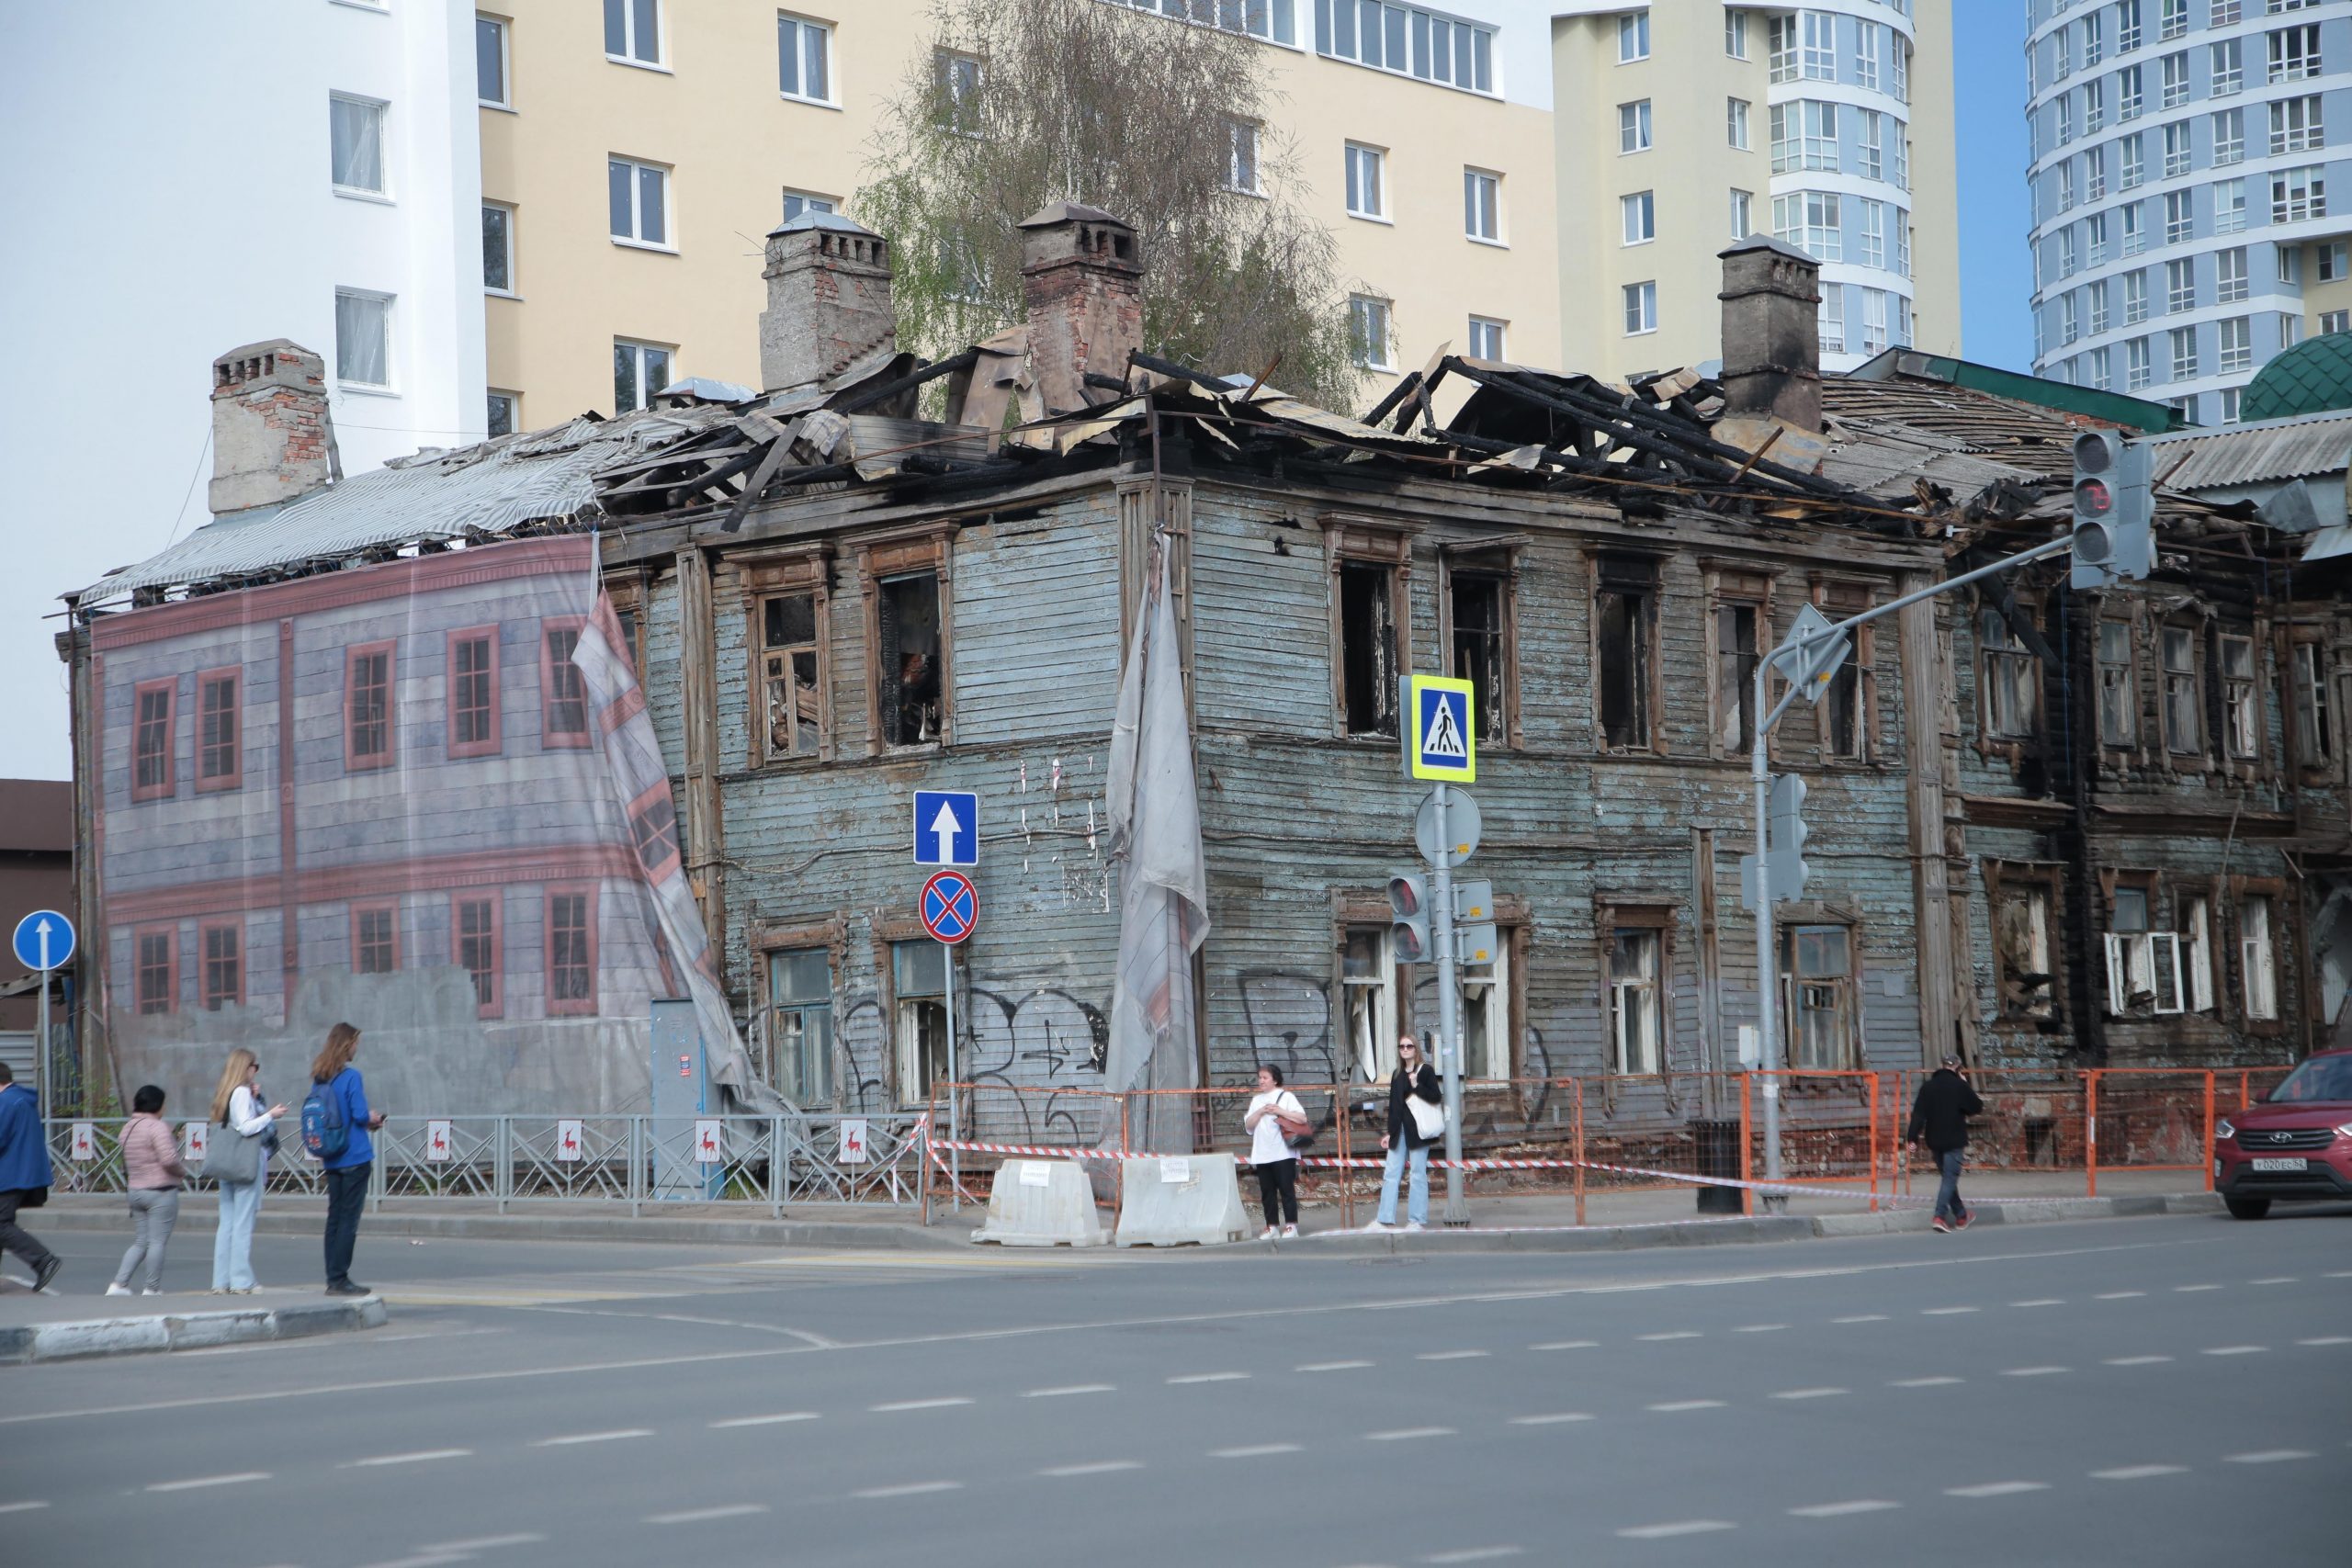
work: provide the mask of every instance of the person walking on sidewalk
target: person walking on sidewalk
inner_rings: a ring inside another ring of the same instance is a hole
[[[1939,1233],[1966,1228],[1973,1216],[1959,1196],[1959,1181],[1967,1143],[1967,1118],[1984,1112],[1984,1103],[1967,1081],[1958,1055],[1947,1055],[1917,1095],[1905,1135],[1906,1152],[1923,1140],[1939,1168],[1940,1179],[1932,1227]]]
[[[36,1097],[28,1087],[16,1085],[10,1066],[0,1061],[0,1256],[12,1251],[32,1268],[35,1291],[45,1291],[62,1267],[62,1260],[16,1222],[20,1209],[44,1206],[53,1174]]]
[[[257,1060],[250,1050],[240,1047],[231,1052],[211,1103],[212,1133],[208,1169],[243,1171],[243,1156],[249,1153],[253,1162],[249,1179],[219,1176],[220,1201],[211,1286],[212,1293],[252,1293],[256,1287],[250,1258],[252,1238],[261,1194],[266,1184],[268,1161],[278,1142],[275,1122],[288,1112],[286,1104],[266,1105],[260,1089]],[[233,1166],[226,1156],[233,1144],[240,1156]]]
[[[1284,1077],[1279,1066],[1265,1065],[1257,1069],[1258,1092],[1244,1113],[1243,1125],[1251,1134],[1250,1161],[1258,1177],[1266,1227],[1261,1239],[1298,1236],[1298,1207],[1296,1195],[1297,1153],[1288,1143],[1290,1136],[1303,1134],[1308,1125],[1302,1103],[1283,1087]]]
[[[187,1178],[174,1134],[162,1115],[166,1097],[164,1089],[152,1084],[141,1087],[134,1095],[133,1114],[122,1130],[119,1142],[129,1188],[128,1203],[137,1231],[106,1292],[107,1296],[130,1296],[130,1280],[143,1266],[141,1295],[159,1295],[165,1251],[178,1216],[182,1183]]]
[[[1421,1059],[1419,1044],[1410,1034],[1400,1036],[1397,1048],[1398,1065],[1391,1077],[1382,1147],[1385,1151],[1381,1198],[1376,1218],[1364,1228],[1372,1232],[1394,1229],[1400,1179],[1409,1165],[1407,1231],[1423,1231],[1428,1218],[1428,1164],[1430,1145],[1443,1134],[1442,1093],[1436,1070]],[[1415,1111],[1408,1100],[1420,1101],[1427,1109]]]
[[[358,1225],[372,1170],[373,1152],[371,1132],[383,1126],[384,1116],[369,1109],[361,1075],[352,1065],[361,1032],[346,1021],[332,1027],[322,1048],[311,1066],[312,1097],[320,1102],[329,1126],[329,1140],[340,1133],[341,1149],[320,1151],[326,1179],[328,1205],[324,1234],[324,1260],[327,1294],[353,1296],[369,1293],[349,1277]],[[306,1105],[305,1140],[311,1135],[309,1109]]]

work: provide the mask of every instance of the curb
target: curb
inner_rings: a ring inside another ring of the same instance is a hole
[[[362,1235],[424,1238],[639,1242],[913,1250],[963,1249],[965,1236],[947,1228],[905,1224],[581,1214],[465,1214],[368,1213],[362,1219]],[[38,1217],[43,1229],[81,1232],[125,1230],[122,1215],[116,1207],[60,1208],[53,1204]],[[316,1236],[323,1219],[309,1213],[265,1212],[257,1217],[256,1235]]]
[[[0,1327],[0,1365],[175,1351],[362,1330],[385,1325],[388,1313],[380,1297],[374,1296],[296,1303],[264,1309],[238,1309]]]

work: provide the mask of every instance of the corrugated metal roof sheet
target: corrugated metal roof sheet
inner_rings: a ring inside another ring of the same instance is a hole
[[[2216,431],[2185,433],[2157,439],[2155,470],[2160,476],[2169,471],[2166,487],[2177,491],[2195,491],[2258,484],[2346,470],[2352,462],[2352,412],[2302,415],[2292,419]]]

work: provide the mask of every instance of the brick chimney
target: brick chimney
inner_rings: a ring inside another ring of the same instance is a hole
[[[209,486],[209,506],[216,515],[290,501],[342,478],[321,356],[286,339],[239,346],[212,363],[213,476]]]
[[[1724,422],[1776,423],[1792,431],[1817,434],[1823,430],[1818,317],[1820,265],[1803,251],[1766,235],[1751,235],[1718,254],[1723,263],[1721,382],[1724,394]]]
[[[1143,264],[1136,235],[1124,222],[1096,209],[1061,201],[1020,222],[1031,371],[1047,411],[1072,411],[1109,399],[1110,393],[1086,389],[1087,372],[1124,378],[1130,353],[1141,346]]]
[[[769,304],[759,319],[763,389],[775,389],[828,378],[874,350],[895,344],[895,321],[888,241],[840,214],[806,210],[774,230],[766,236],[764,274]]]

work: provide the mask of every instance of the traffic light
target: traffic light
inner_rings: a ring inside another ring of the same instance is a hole
[[[2152,459],[2148,448],[2111,431],[2088,431],[2076,435],[2073,445],[2074,468],[2071,585],[2077,589],[2105,589],[2121,581],[2145,579],[2154,563]]]
[[[1497,960],[1499,936],[1494,921],[1493,888],[1490,881],[1455,881],[1452,886],[1454,907],[1453,931],[1457,963],[1466,966],[1492,965]]]
[[[1778,775],[1773,779],[1768,802],[1767,837],[1772,892],[1775,902],[1802,899],[1810,870],[1802,854],[1810,831],[1802,816],[1807,788],[1800,776],[1792,773]]]
[[[1430,911],[1426,878],[1413,874],[1397,874],[1388,880],[1387,892],[1392,909],[1392,942],[1394,962],[1418,964],[1430,961],[1433,953],[1430,922]]]

